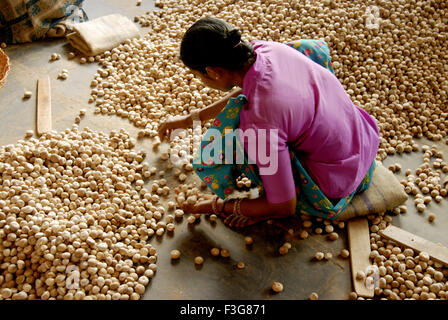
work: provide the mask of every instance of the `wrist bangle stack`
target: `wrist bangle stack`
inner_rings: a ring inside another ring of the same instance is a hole
[[[234,203],[233,210],[233,214],[238,215],[242,215],[240,206],[243,199],[244,200],[243,198],[242,198],[238,198]]]
[[[240,198],[242,199],[239,199],[237,207],[237,213],[238,215],[242,215],[241,210],[241,204],[244,199],[245,198]]]

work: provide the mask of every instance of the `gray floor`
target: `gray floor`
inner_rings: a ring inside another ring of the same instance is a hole
[[[321,299],[347,299],[351,286],[349,261],[337,257],[341,249],[348,246],[345,230],[341,231],[338,241],[328,242],[323,235],[313,235],[303,241],[296,236],[290,236],[286,231],[290,228],[298,231],[297,218],[277,222],[272,225],[260,224],[241,231],[232,230],[224,226],[220,220],[213,224],[201,217],[201,222],[189,227],[185,220],[178,224],[173,236],[165,235],[160,239],[156,238],[151,241],[159,251],[158,271],[145,293],[144,299],[307,299],[309,294],[314,291],[318,293]],[[90,91],[89,84],[98,66],[94,64],[79,65],[75,60],[67,60],[66,56],[70,49],[65,40],[52,40],[7,47],[6,52],[11,60],[11,71],[5,86],[0,91],[0,117],[2,121],[0,128],[0,145],[11,144],[23,137],[25,131],[35,127],[35,97],[23,102],[22,97],[25,90],[35,91],[37,78],[50,74],[52,87],[53,127],[57,130],[63,130],[71,126],[80,108],[88,108],[87,116],[81,121],[80,127],[86,127],[105,132],[115,128],[124,128],[136,138],[137,130],[127,121],[114,117],[94,115],[92,106],[87,103]],[[408,201],[408,213],[394,217],[393,224],[435,242],[448,245],[448,216],[446,199],[440,204],[431,203],[423,214],[417,213],[411,197]],[[85,8],[90,19],[108,14],[119,12],[131,18],[154,8],[152,2],[145,0],[139,8],[135,6],[134,1],[105,0],[85,1]],[[421,152],[386,158],[384,165],[399,162],[404,168],[397,178],[402,179],[406,168],[416,169],[423,160]],[[148,151],[147,162],[154,163],[158,161],[158,154],[153,154],[150,140],[145,140],[136,147]],[[231,253],[230,258],[214,258],[208,252],[214,246],[229,249]],[[335,257],[330,261],[313,262],[312,258],[316,251],[332,252]],[[278,256],[278,249],[286,239],[294,245],[286,256]],[[269,291],[272,281],[281,281],[284,285],[284,292],[276,295]],[[178,262],[172,263],[168,252],[175,248],[181,250],[182,256]],[[69,69],[69,78],[64,81],[56,79],[61,69]],[[53,51],[62,54],[62,60],[49,63],[48,59]],[[244,235],[251,235],[256,242],[250,247],[244,246]],[[204,256],[205,261],[202,267],[195,266],[193,260],[196,255]],[[435,222],[429,223],[426,216],[433,211],[437,216]],[[238,270],[235,266],[238,261],[245,261],[246,269]],[[448,147],[440,143],[440,148],[448,157]],[[419,144],[434,144],[422,139]]]

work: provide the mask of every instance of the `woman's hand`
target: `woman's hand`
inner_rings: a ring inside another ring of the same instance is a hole
[[[185,212],[183,213],[200,214],[210,214],[213,212],[212,205],[212,200],[203,200],[194,204],[188,204],[185,200],[180,206],[180,208]]]
[[[191,122],[190,115],[184,115],[182,116],[177,116],[166,120],[161,124],[159,125],[158,132],[161,141],[164,141],[164,139],[169,139],[170,136],[172,131],[173,130],[182,128],[185,129],[189,126],[189,122]]]
[[[234,214],[230,214],[227,218],[224,219],[224,223],[230,227],[241,228],[250,226],[259,222],[264,221],[270,219],[266,217],[254,218],[250,218],[243,215]]]

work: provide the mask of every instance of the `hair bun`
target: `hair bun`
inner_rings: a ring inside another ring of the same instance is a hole
[[[227,32],[227,38],[228,42],[231,47],[236,47],[234,46],[238,45],[241,40],[241,33],[239,29],[235,28]]]

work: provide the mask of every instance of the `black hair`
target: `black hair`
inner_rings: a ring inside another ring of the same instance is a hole
[[[221,67],[231,71],[236,71],[241,69],[244,65],[254,54],[253,49],[249,42],[241,39],[241,31],[224,21],[213,17],[205,17],[195,22],[185,33],[182,40],[180,48],[180,58],[185,65],[191,69],[206,73],[206,67]]]

